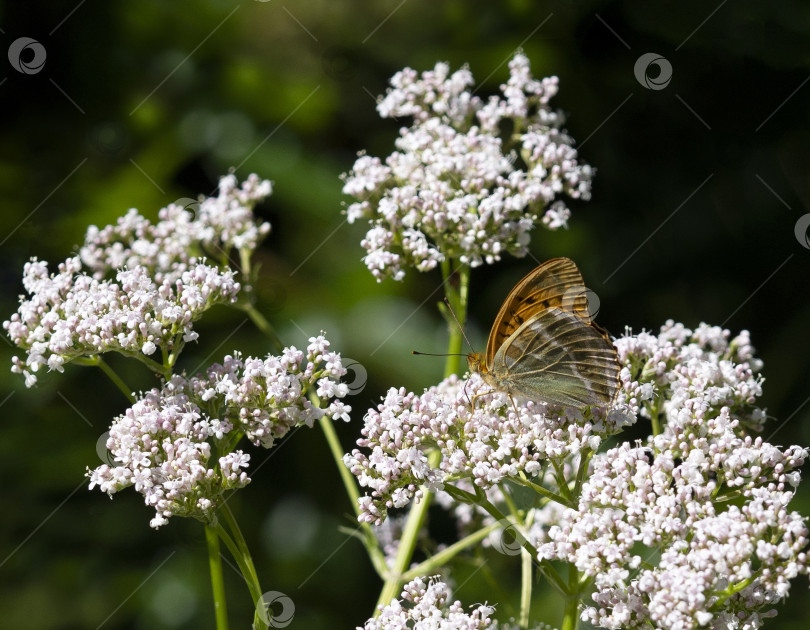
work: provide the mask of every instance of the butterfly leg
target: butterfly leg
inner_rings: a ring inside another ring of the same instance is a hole
[[[511,393],[506,394],[508,395],[510,402],[511,402],[516,415],[516,419],[520,420],[519,419],[519,413],[514,399]]]
[[[490,389],[490,390],[482,392],[477,393],[472,396],[472,398],[467,397],[470,401],[470,405],[471,413],[474,412],[475,405],[475,401],[479,398],[495,392],[495,389]]]

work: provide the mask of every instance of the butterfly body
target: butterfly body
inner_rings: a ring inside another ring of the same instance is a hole
[[[565,258],[555,258],[541,265],[524,277],[510,292],[500,310],[491,330],[485,354],[475,353],[468,355],[469,371],[479,373],[488,385],[507,394],[567,407],[603,406],[610,405],[618,390],[619,365],[616,351],[606,332],[594,323],[588,310],[586,291],[581,275],[572,260]]]

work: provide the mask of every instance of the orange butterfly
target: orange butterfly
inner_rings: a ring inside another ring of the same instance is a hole
[[[605,331],[594,323],[588,309],[586,290],[581,274],[574,262],[567,258],[555,258],[540,265],[527,275],[510,291],[497,316],[490,332],[485,355],[473,353],[467,355],[470,372],[479,372],[485,382],[496,390],[555,405],[575,408],[610,405],[618,392],[620,366],[616,350]]]

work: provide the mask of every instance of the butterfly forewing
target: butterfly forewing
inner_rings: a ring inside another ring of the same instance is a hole
[[[619,366],[615,349],[604,331],[593,323],[586,324],[578,314],[559,308],[549,308],[541,311],[523,323],[502,345],[496,353],[490,368],[490,376],[507,392],[552,404],[570,407],[597,406],[609,405],[615,397],[619,383]]]
[[[486,353],[486,365],[491,366],[497,351],[516,330],[538,312],[550,308],[556,308],[574,313],[587,323],[591,322],[583,279],[574,262],[567,258],[556,258],[543,263],[528,274],[511,290],[496,317],[489,336]]]

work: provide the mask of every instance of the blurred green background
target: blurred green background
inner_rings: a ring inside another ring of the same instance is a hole
[[[582,159],[598,168],[591,202],[575,204],[568,232],[536,231],[531,248],[537,261],[564,254],[576,260],[601,302],[600,323],[611,331],[655,329],[670,317],[692,327],[702,321],[750,331],[766,367],[764,404],[776,419],[764,436],[779,444],[810,444],[810,340],[810,250],[794,234],[794,224],[810,207],[810,5],[803,1],[643,2],[420,1],[108,2],[0,3],[0,36],[4,49],[21,36],[42,42],[48,58],[41,72],[25,76],[0,56],[3,122],[0,128],[2,318],[14,312],[23,263],[33,255],[55,264],[74,252],[88,224],[105,225],[135,206],[148,216],[175,199],[213,192],[218,177],[234,166],[240,179],[252,171],[275,181],[275,193],[258,211],[274,228],[261,250],[260,307],[290,345],[324,329],[336,348],[366,367],[369,383],[353,400],[353,422],[338,429],[347,451],[359,434],[362,415],[390,385],[420,391],[440,378],[444,360],[410,356],[410,349],[442,352],[447,337],[435,307],[439,275],[410,272],[403,283],[376,283],[361,262],[364,226],[344,224],[340,174],[350,169],[358,149],[383,157],[393,149],[398,123],[377,118],[374,98],[403,65],[425,70],[444,59],[455,68],[468,62],[483,94],[492,93],[508,74],[505,61],[522,45],[536,76],[558,74],[562,86],[554,105],[566,111]],[[0,522],[0,628],[176,629],[214,627],[202,527],[178,518],[156,533],[147,527],[151,513],[132,490],[110,500],[86,489],[85,468],[97,466],[96,441],[127,403],[98,370],[70,366],[64,375],[50,374],[32,391],[6,369],[0,369],[0,469],[4,517]],[[281,445],[234,503],[266,589],[287,593],[297,606],[292,628],[354,627],[369,617],[380,587],[359,544],[336,530],[353,519],[321,433],[302,431]],[[270,348],[243,315],[220,307],[202,321],[200,343],[185,352],[182,366],[190,371],[235,349],[258,355]],[[473,274],[470,333],[478,348],[507,289],[535,263],[511,259]],[[467,604],[494,599],[507,617],[518,600],[518,563],[490,553],[486,568],[499,578],[500,592],[481,576],[464,583],[472,568],[459,568],[456,596]],[[647,52],[659,53],[673,65],[672,82],[662,90],[645,89],[634,77],[634,61]],[[791,598],[768,628],[806,628],[806,580],[796,580]],[[232,627],[247,627],[252,605],[236,571],[227,570]],[[137,366],[115,362],[135,387],[152,387],[151,377]],[[542,592],[536,608],[553,625],[561,617]],[[810,483],[804,484],[794,507],[810,515]],[[0,365],[10,365],[11,347],[0,342]],[[256,465],[269,454],[253,451]]]

